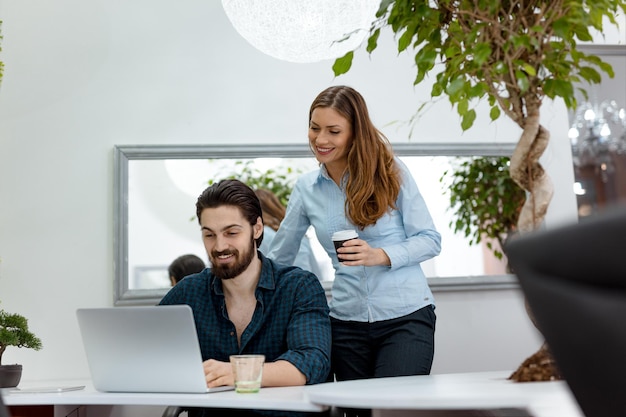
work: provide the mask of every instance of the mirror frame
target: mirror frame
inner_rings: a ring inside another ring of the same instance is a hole
[[[114,252],[114,305],[156,305],[169,289],[129,289],[128,262],[128,222],[129,218],[128,203],[128,180],[129,160],[190,159],[215,159],[219,158],[244,159],[267,157],[279,157],[288,158],[313,156],[307,144],[237,144],[235,145],[115,145],[114,150],[114,234],[113,238]],[[391,143],[396,156],[510,156],[513,152],[515,143],[473,143]],[[501,275],[427,278],[433,292],[444,291],[504,289],[518,288],[517,278],[513,275]],[[328,297],[333,281],[322,282]]]

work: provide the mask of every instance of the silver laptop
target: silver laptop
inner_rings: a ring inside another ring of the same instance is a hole
[[[207,388],[202,363],[201,353],[191,308],[185,304],[165,306],[119,307],[105,308],[79,308],[76,313],[89,366],[94,387],[99,391],[112,392],[139,392],[202,393],[227,390],[234,387]]]

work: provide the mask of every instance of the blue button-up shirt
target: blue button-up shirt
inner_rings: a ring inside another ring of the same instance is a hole
[[[228,362],[231,354],[265,354],[267,362],[285,360],[291,363],[306,376],[307,385],[324,382],[329,374],[330,366],[331,333],[328,305],[323,288],[314,274],[295,267],[279,265],[257,252],[262,262],[261,275],[255,292],[257,304],[251,321],[242,334],[239,347],[235,326],[228,318],[221,279],[216,278],[208,268],[199,273],[186,277],[169,291],[161,301],[160,305],[187,304],[192,308],[203,360],[213,359]]]
[[[345,185],[348,177],[343,178],[341,188],[330,178],[322,164],[321,169],[303,175],[299,178],[290,197],[287,212],[273,241],[267,256],[280,263],[292,264],[298,251],[298,244],[310,224],[314,227],[318,240],[331,258],[335,272],[329,315],[341,320],[368,322],[392,319],[409,314],[427,305],[434,305],[433,297],[420,263],[439,254],[441,247],[441,236],[436,230],[428,209],[415,181],[405,164],[396,158],[402,181],[400,192],[396,202],[397,210],[390,210],[373,225],[360,230],[345,215]],[[333,232],[352,228],[372,247],[384,249],[391,262],[391,266],[344,266],[338,260],[331,238]]]

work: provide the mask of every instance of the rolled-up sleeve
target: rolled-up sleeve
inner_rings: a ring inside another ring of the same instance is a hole
[[[277,359],[288,360],[305,375],[307,384],[313,384],[325,382],[330,371],[331,331],[328,306],[324,291],[318,279],[312,274],[303,271],[302,277],[298,277],[298,283],[295,292],[295,300],[288,325],[287,336],[287,344],[288,350]]]

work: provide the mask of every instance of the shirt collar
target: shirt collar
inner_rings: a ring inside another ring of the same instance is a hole
[[[326,168],[325,164],[321,164],[319,169],[319,173],[316,180],[316,183],[319,183],[325,180],[334,182],[331,177],[330,177]],[[347,181],[348,175],[347,171],[343,177],[341,183],[342,187],[340,188],[345,188],[345,185]]]
[[[261,288],[269,290],[273,290],[276,288],[276,284],[274,276],[274,264],[260,252],[257,251],[260,261],[261,259],[262,265],[261,274],[257,288]]]

